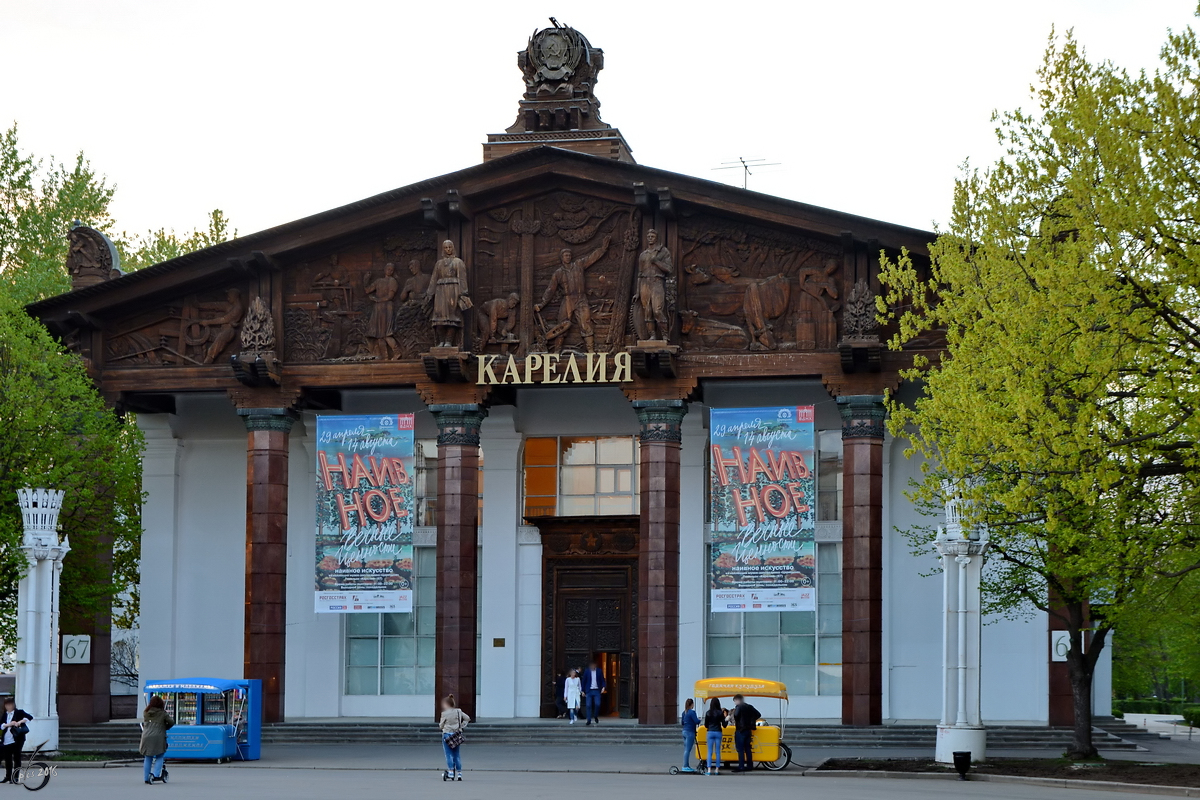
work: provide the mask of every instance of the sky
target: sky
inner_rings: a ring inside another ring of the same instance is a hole
[[[750,189],[927,230],[948,217],[954,180],[966,160],[981,167],[999,156],[991,111],[1031,106],[1030,88],[1052,29],[1073,29],[1090,56],[1133,69],[1153,68],[1168,29],[1193,25],[1196,6],[1184,0],[1083,0],[775,2],[513,0],[481,2],[203,0],[0,0],[0,128],[18,121],[22,146],[40,156],[70,159],[80,150],[118,187],[113,209],[119,231],[200,227],[211,209],[222,208],[242,235],[480,162],[485,135],[512,125],[523,86],[515,55],[550,16],[576,28],[606,55],[596,87],[604,120],[620,129],[640,164],[740,185],[741,171],[713,169],[740,156],[781,163],[749,176]]]

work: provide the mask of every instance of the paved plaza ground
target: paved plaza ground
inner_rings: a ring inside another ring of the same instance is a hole
[[[584,740],[577,744],[549,747],[467,744],[463,751],[465,781],[451,785],[441,782],[442,755],[440,745],[398,746],[304,745],[266,746],[262,762],[227,765],[170,765],[171,781],[167,786],[141,784],[141,767],[98,768],[62,767],[42,795],[98,800],[124,800],[132,795],[166,793],[176,800],[210,800],[220,797],[292,800],[362,796],[373,798],[426,798],[449,793],[460,800],[534,800],[538,798],[612,798],[674,800],[744,796],[818,797],[829,800],[890,799],[934,800],[942,798],[1081,800],[1085,797],[1150,797],[1156,795],[992,782],[959,782],[950,780],[857,778],[804,776],[798,766],[777,774],[759,771],[749,775],[722,774],[719,778],[666,774],[666,769],[679,758],[678,748],[637,746],[588,746]],[[813,765],[826,758],[856,756],[875,758],[931,757],[926,748],[812,748],[795,753],[799,764]],[[1200,745],[1165,741],[1152,752],[1112,753],[1114,758],[1200,763]],[[993,752],[993,756],[1056,757],[1058,752],[1021,751]]]

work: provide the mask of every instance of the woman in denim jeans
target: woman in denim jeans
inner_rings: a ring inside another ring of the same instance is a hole
[[[139,753],[144,756],[144,782],[149,785],[154,781],[167,782],[167,773],[164,767],[164,755],[167,748],[166,733],[174,724],[174,720],[165,710],[165,705],[161,696],[155,695],[148,702],[143,714],[142,732],[139,749]]]
[[[439,724],[447,767],[442,780],[451,780],[462,781],[462,767],[460,754],[461,746],[451,746],[449,742],[450,737],[456,733],[461,733],[470,721],[470,717],[457,707],[454,695],[450,694],[443,699],[441,705],[442,709]]]
[[[710,705],[703,721],[706,730],[708,775],[719,775],[719,769],[721,761],[722,739],[725,720],[725,714],[717,698],[711,698]]]
[[[694,700],[690,698],[685,701],[685,709],[681,717],[681,725],[684,744],[684,752],[683,765],[681,771],[689,773],[694,772],[690,765],[690,759],[692,751],[695,745],[697,729],[700,722],[699,718],[694,709]]]

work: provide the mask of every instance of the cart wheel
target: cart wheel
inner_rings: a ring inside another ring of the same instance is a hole
[[[671,766],[669,769],[669,774],[673,775],[677,775],[680,771],[679,767],[675,766]]]
[[[765,769],[773,771],[777,771],[785,769],[791,762],[791,749],[786,745],[781,743],[779,746],[779,757],[774,761],[766,761],[760,762]]]

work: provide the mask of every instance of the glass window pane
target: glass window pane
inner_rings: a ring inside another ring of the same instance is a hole
[[[604,464],[632,464],[634,458],[633,437],[612,437],[610,438],[602,438],[597,441],[597,463]]]
[[[416,658],[416,640],[409,637],[384,637],[383,642],[383,665],[388,666],[413,666]]]
[[[553,436],[544,438],[526,438],[524,445],[524,463],[528,466],[538,465],[551,466],[557,466],[557,441]]]
[[[417,574],[422,577],[428,577],[433,578],[436,574],[436,555],[435,548],[430,547],[414,548],[416,558]]]
[[[420,578],[416,580],[416,590],[415,601],[417,606],[432,606],[436,604],[436,582],[434,578]]]
[[[780,680],[784,682],[788,689],[789,696],[814,695],[816,691],[816,680],[815,671],[812,666],[782,666],[780,670]]]
[[[739,634],[741,631],[741,620],[742,614],[736,613],[718,613],[709,615],[708,630],[709,634]]]
[[[419,635],[434,635],[436,632],[436,606],[423,606],[416,609],[417,619],[417,631]]]
[[[413,668],[409,667],[402,668],[383,668],[382,673],[382,694],[389,695],[410,695],[415,694],[415,673]]]
[[[394,613],[382,615],[383,619],[384,634],[389,636],[400,635],[411,635],[414,631],[414,621],[412,613]]]
[[[598,499],[599,509],[598,513],[602,515],[625,515],[635,513],[634,506],[634,498],[629,495],[612,495],[610,496],[600,496]]]
[[[554,516],[557,512],[557,503],[555,497],[527,497],[525,502],[524,515],[527,518],[531,518],[543,516]]]
[[[815,665],[815,638],[811,636],[786,636],[781,639],[782,663],[788,665]]]
[[[842,587],[840,575],[818,575],[817,592],[817,597],[819,602],[823,604],[840,604],[842,601]]]
[[[815,632],[815,612],[807,611],[800,612],[781,612],[781,632],[785,634],[811,634]]]
[[[819,640],[819,664],[841,664],[842,660],[842,640],[841,636],[822,636]]]
[[[780,632],[779,612],[751,612],[745,614],[745,631],[747,635],[776,635]]]
[[[377,636],[379,632],[379,614],[350,614],[345,615],[346,621],[346,631],[348,636]]]
[[[840,695],[842,692],[842,667],[840,666],[822,666],[818,668],[819,680],[819,690],[821,695]]]
[[[348,644],[348,666],[375,666],[378,662],[378,639],[373,637],[368,639],[349,639]]]
[[[739,637],[721,637],[709,636],[708,641],[708,664],[713,665],[725,665],[736,666],[741,664],[741,645]]]
[[[527,496],[551,496],[557,494],[556,474],[558,470],[554,467],[530,467],[525,469],[525,492]]]
[[[633,490],[632,469],[619,469],[617,472],[617,485],[616,490],[620,492],[630,492]]]
[[[841,559],[840,546],[835,543],[824,543],[817,546],[818,571],[823,574],[841,572]]]
[[[416,694],[433,694],[435,685],[435,680],[434,675],[435,671],[435,667],[417,667],[417,677]]]
[[[821,604],[819,607],[819,617],[820,633],[825,634],[840,634],[842,630],[842,606],[837,604]]]
[[[765,680],[779,680],[779,668],[776,666],[772,667],[760,666],[747,666],[743,671],[744,676]]]
[[[587,496],[563,497],[560,508],[560,514],[564,516],[586,516],[595,514],[595,498],[592,494]]]
[[[562,437],[560,446],[561,456],[560,462],[563,466],[572,465],[592,465],[596,463],[596,443],[594,438],[574,438]]]
[[[561,470],[561,495],[593,495],[596,491],[596,469],[590,466],[572,467],[564,466]]]
[[[610,494],[614,492],[616,483],[614,469],[610,468],[602,468],[597,470],[598,486],[597,490],[601,493],[605,493]]]
[[[346,695],[376,695],[378,691],[377,681],[378,677],[377,667],[347,667],[346,674]]]
[[[760,666],[777,666],[780,662],[780,640],[778,636],[756,637],[746,636],[745,641],[745,657],[747,665]],[[757,615],[751,613],[751,617]]]
[[[416,640],[417,648],[417,664],[420,666],[433,666],[435,663],[436,641],[435,637],[421,637]]]

